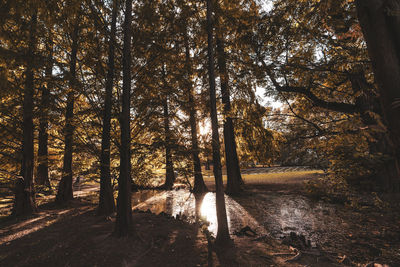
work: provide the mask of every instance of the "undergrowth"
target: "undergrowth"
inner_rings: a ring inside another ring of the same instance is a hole
[[[331,174],[322,177],[305,182],[305,189],[307,194],[312,198],[329,202],[334,203],[338,203],[346,205],[354,209],[361,210],[371,208],[384,209],[388,207],[388,203],[382,200],[379,195],[375,192],[371,192],[367,193],[358,191],[357,188],[351,187],[344,178],[334,176]]]

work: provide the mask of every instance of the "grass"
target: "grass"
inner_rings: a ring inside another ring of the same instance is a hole
[[[323,174],[323,170],[308,170],[306,171],[294,171],[290,172],[272,173],[247,174],[243,174],[242,177],[245,183],[257,184],[258,183],[295,183],[306,179],[311,177],[315,175],[319,175]],[[208,176],[204,175],[204,179],[206,182],[210,182],[214,181],[214,177],[212,175]],[[224,182],[226,182],[227,176],[223,175]]]

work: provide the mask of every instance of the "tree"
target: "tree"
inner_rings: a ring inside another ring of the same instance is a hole
[[[256,22],[255,18],[259,15],[258,5],[256,1],[248,0],[236,0],[234,1],[218,1],[216,7],[217,18],[216,21],[216,47],[218,67],[221,87],[221,97],[223,105],[225,158],[227,169],[227,185],[226,192],[232,194],[236,194],[242,191],[243,182],[240,171],[239,159],[237,153],[238,149],[235,134],[235,124],[231,114],[232,112],[231,102],[236,98],[241,99],[247,96],[252,96],[256,85],[252,82],[256,79],[250,67],[255,59],[251,57],[251,52],[246,40],[249,33],[254,32]],[[229,49],[229,54],[225,51]]]
[[[175,179],[174,167],[172,158],[171,143],[170,120],[170,118],[168,106],[169,101],[167,100],[169,99],[167,90],[163,96],[163,111],[164,129],[164,133],[165,137],[164,141],[165,151],[165,167],[166,169],[165,182],[163,186],[166,189],[172,189]],[[165,75],[165,70],[164,67],[162,71],[163,73],[164,86],[166,86]]]
[[[246,38],[253,40],[254,56],[269,80],[260,82],[269,89],[265,93],[288,104],[290,114],[280,114],[284,116],[292,116],[293,120],[288,124],[289,139],[295,142],[305,144],[307,148],[322,156],[322,161],[330,160],[329,169],[337,176],[345,177],[347,181],[373,182],[376,190],[380,190],[386,184],[388,158],[394,154],[387,149],[390,145],[385,133],[386,128],[382,120],[383,113],[379,104],[378,91],[373,81],[373,75],[364,41],[359,27],[353,2],[347,1],[275,1],[273,11],[260,16],[256,31],[265,34]],[[353,149],[357,143],[357,152]],[[296,140],[302,139],[302,143]]]
[[[400,23],[399,15],[400,2],[396,0],[371,0],[363,1],[357,0],[356,3],[357,12],[363,34],[365,38],[375,75],[375,80],[378,85],[380,98],[385,121],[387,125],[387,133],[390,141],[388,145],[388,152],[391,158],[384,166],[384,174],[382,177],[386,191],[400,193],[400,108],[399,102],[400,98]]]
[[[73,151],[74,127],[75,129],[74,120],[74,110],[75,96],[77,88],[76,67],[80,26],[80,4],[78,4],[74,19],[75,19],[72,34],[72,38],[71,53],[69,65],[69,86],[67,96],[67,101],[65,115],[65,144],[62,177],[59,183],[56,199],[57,203],[65,203],[73,199],[73,188],[72,190],[73,172],[72,166],[73,160]]]
[[[49,115],[50,97],[50,93],[53,81],[52,82],[53,60],[53,42],[51,36],[51,29],[49,29],[49,36],[47,44],[48,57],[48,61],[45,68],[46,84],[41,87],[40,115],[39,122],[39,129],[38,152],[38,159],[37,176],[35,180],[38,185],[43,185],[52,190],[50,185],[48,165],[48,129]]]
[[[314,137],[327,136],[338,145],[336,157],[332,162],[341,162],[340,172],[355,168],[349,168],[349,160],[356,165],[362,165],[363,171],[358,168],[350,174],[351,178],[370,180],[375,184],[375,190],[383,190],[388,192],[399,191],[398,144],[398,125],[396,105],[392,105],[398,97],[398,87],[392,87],[397,84],[398,62],[398,41],[394,36],[398,35],[393,29],[397,28],[396,16],[392,16],[391,10],[396,10],[396,1],[358,1],[354,2],[344,1],[310,1],[306,3],[290,3],[284,1],[278,2],[275,14],[275,25],[282,19],[288,22],[280,25],[291,25],[280,34],[284,37],[284,44],[278,49],[288,56],[284,68],[280,68],[276,62],[269,64],[262,63],[268,72],[272,82],[282,96],[289,97],[291,93],[298,93],[312,103],[311,108],[319,111],[304,118],[315,132]],[[294,53],[292,45],[297,38],[303,38],[309,36],[308,43]],[[303,110],[311,110],[305,101],[298,101]],[[368,59],[368,53],[372,60],[376,85]],[[353,145],[361,143],[357,148],[364,147],[361,151],[354,152]],[[319,20],[323,27],[309,27]],[[294,108],[297,118],[302,112],[298,108]],[[280,69],[282,78],[277,78],[277,69]],[[367,45],[367,51],[360,29],[360,25]],[[297,72],[295,80],[288,74]],[[315,114],[326,114],[323,120]],[[327,125],[337,125],[328,130]],[[347,151],[347,157],[343,157],[343,151]],[[308,21],[309,25],[297,22]],[[348,143],[347,149],[340,147]],[[269,29],[276,32],[276,26]],[[357,15],[361,24],[356,23]],[[318,52],[322,57],[314,57]],[[284,13],[293,15],[288,18]],[[327,122],[328,118],[332,118],[331,122]],[[320,123],[325,119],[324,126]],[[332,166],[337,170],[339,166]],[[345,115],[348,119],[342,119]],[[320,122],[315,123],[317,118]]]
[[[207,0],[207,42],[209,89],[210,113],[212,132],[212,141],[213,169],[216,187],[216,199],[217,219],[218,227],[216,240],[216,244],[221,246],[228,245],[231,241],[229,234],[226,211],[224,195],[221,166],[220,147],[216,101],[216,91],[215,78],[214,63],[213,40],[213,18],[212,14],[213,10],[213,5],[212,0]]]
[[[132,0],[126,0],[125,15],[125,19],[123,27],[124,33],[123,56],[123,90],[121,98],[122,98],[122,110],[120,119],[121,133],[120,160],[120,172],[118,182],[117,214],[116,219],[115,234],[120,237],[128,235],[132,221],[131,192],[131,161],[130,144],[131,146],[130,137],[131,134],[130,129],[130,105],[131,83],[131,40],[132,36],[131,32],[132,22]]]
[[[244,99],[237,99],[232,102],[232,114],[235,119],[235,132],[239,145],[238,154],[242,163],[247,164],[251,163],[252,164],[256,163],[264,165],[270,165],[277,162],[279,158],[280,134],[276,131],[267,128],[266,122],[270,122],[270,117],[271,109],[263,107],[256,99],[254,104],[251,101]]]
[[[173,91],[167,80],[167,75],[166,64],[163,62],[161,62],[162,66],[161,67],[161,80],[162,78],[161,86],[163,87],[161,91],[162,107],[163,112],[162,116],[164,129],[164,137],[165,161],[165,181],[162,187],[169,190],[172,189],[174,183],[176,178],[174,168],[172,148],[172,134],[170,129],[170,125],[171,115],[169,110],[170,96]]]
[[[112,186],[111,187],[110,163],[111,136],[110,136],[112,104],[112,98],[114,75],[114,65],[116,34],[116,23],[119,3],[118,0],[113,0],[111,30],[109,40],[108,62],[108,66],[104,102],[103,124],[102,137],[100,171],[100,188],[99,201],[98,214],[102,214],[107,215],[113,213],[115,210],[115,205]]]
[[[207,192],[208,189],[204,182],[201,169],[201,164],[199,156],[199,152],[197,123],[195,103],[194,94],[194,90],[191,78],[193,74],[191,61],[190,54],[189,42],[188,38],[187,29],[185,28],[183,35],[184,35],[185,57],[185,65],[186,73],[185,80],[188,93],[189,118],[190,123],[191,139],[191,149],[193,161],[194,171],[194,184],[193,191],[196,193],[200,193]]]
[[[35,39],[37,23],[37,9],[34,9],[33,13],[31,16],[29,24],[30,28],[27,55],[25,78],[25,85],[23,107],[23,138],[22,149],[23,153],[21,171],[23,181],[17,181],[14,211],[16,216],[24,216],[33,213],[36,209],[33,174],[34,166],[34,138],[33,133],[34,129],[33,120],[33,113],[34,105],[33,101],[34,93],[34,62],[35,58],[34,56],[36,44],[36,37]]]
[[[241,186],[243,182],[240,171],[239,160],[238,160],[235,137],[234,127],[232,119],[230,114],[231,112],[231,106],[229,86],[229,80],[226,62],[225,46],[224,44],[223,35],[220,28],[218,32],[216,39],[217,49],[217,59],[221,84],[221,88],[222,102],[224,106],[224,123],[223,128],[225,149],[225,153],[227,173],[227,185],[226,192],[229,194],[238,194],[243,190]]]

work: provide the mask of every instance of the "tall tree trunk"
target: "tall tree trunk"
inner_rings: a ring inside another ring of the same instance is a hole
[[[216,38],[217,48],[217,57],[221,86],[222,102],[224,106],[224,127],[223,127],[225,150],[226,161],[227,175],[227,185],[226,192],[229,194],[237,194],[243,191],[242,187],[243,181],[241,175],[237,153],[236,145],[233,122],[230,115],[231,109],[230,97],[229,82],[229,78],[227,69],[226,64],[226,55],[224,49],[224,42],[223,38],[222,33],[218,33]]]
[[[400,189],[400,107],[400,15],[400,2],[395,0],[357,0],[356,4],[358,16],[365,40],[368,48],[368,52],[372,62],[376,81],[378,85],[384,118],[388,127],[389,148],[391,159],[387,161],[384,167],[383,183],[385,191],[399,193]]]
[[[191,131],[192,154],[194,169],[194,183],[193,192],[198,193],[208,192],[208,189],[204,182],[201,169],[201,164],[199,156],[199,150],[197,132],[197,122],[195,105],[194,94],[194,90],[191,78],[193,73],[192,72],[192,68],[190,56],[190,51],[187,32],[185,30],[184,34],[185,54],[185,60],[186,78],[188,94],[188,105],[190,110],[189,113],[189,119]]]
[[[74,121],[74,112],[75,92],[77,84],[76,81],[76,67],[78,46],[79,26],[79,15],[77,15],[75,25],[72,34],[72,42],[70,64],[69,83],[69,87],[67,97],[67,102],[65,120],[65,146],[63,162],[63,166],[62,177],[60,181],[58,186],[58,190],[56,198],[56,202],[61,203],[65,203],[73,199],[73,193],[72,184],[73,176],[72,167],[73,145]]]
[[[16,190],[14,211],[13,211],[16,216],[25,216],[31,214],[36,211],[35,197],[33,176],[34,162],[34,137],[33,133],[34,129],[33,120],[33,111],[34,81],[34,55],[36,43],[35,34],[36,36],[37,18],[37,12],[35,11],[30,20],[30,30],[28,47],[26,71],[25,74],[26,76],[24,93],[23,112],[23,155],[21,169],[23,180],[18,180],[16,184]]]
[[[371,86],[365,78],[364,70],[350,74],[350,80],[354,94],[359,95],[355,101],[359,111],[362,122],[367,126],[373,126],[379,125],[375,116],[371,115],[373,112],[382,115],[382,110],[379,99],[370,90]],[[378,167],[374,169],[374,173],[370,176],[361,178],[368,178],[367,183],[363,183],[363,188],[367,190],[376,191],[388,191],[386,187],[391,183],[386,183],[386,180],[393,175],[390,166],[393,166],[393,161],[389,160]],[[389,137],[387,132],[379,131],[373,131],[371,134],[373,141],[369,141],[369,152],[372,154],[380,154],[391,157],[392,152],[392,148]]]
[[[128,235],[132,222],[131,191],[131,164],[130,141],[130,105],[131,83],[131,43],[132,11],[132,0],[126,0],[125,18],[124,25],[123,65],[123,81],[122,104],[122,111],[120,120],[121,130],[120,164],[120,175],[118,181],[117,215],[116,218],[115,234],[120,237]]]
[[[218,229],[217,231],[216,244],[221,246],[228,245],[231,241],[229,234],[226,211],[222,176],[220,152],[220,145],[218,127],[218,123],[216,103],[216,92],[215,79],[214,64],[213,41],[213,33],[212,10],[212,0],[207,0],[207,36],[208,44],[207,48],[208,54],[208,66],[210,107],[211,111],[212,139],[213,170],[215,179],[216,189],[216,205]]]
[[[115,205],[112,186],[111,184],[110,167],[110,126],[111,122],[112,100],[113,83],[114,77],[115,40],[116,30],[116,23],[118,8],[118,0],[114,0],[113,3],[112,19],[111,24],[111,31],[109,40],[108,71],[106,80],[104,105],[103,122],[100,167],[100,185],[99,204],[97,212],[100,215],[109,215],[115,211]]]
[[[51,37],[49,37],[48,44],[48,60],[45,71],[46,82],[46,86],[42,86],[41,104],[40,108],[39,129],[38,152],[38,164],[37,171],[36,184],[47,186],[51,192],[52,190],[49,179],[48,170],[48,125],[49,113],[50,97],[50,93],[52,81],[53,57],[53,43]]]
[[[164,182],[163,188],[168,189],[172,189],[173,185],[175,181],[175,177],[173,163],[171,149],[171,137],[169,116],[168,103],[168,94],[166,93],[164,97],[163,104],[164,127],[165,139],[164,146],[165,144],[166,175],[165,184]]]

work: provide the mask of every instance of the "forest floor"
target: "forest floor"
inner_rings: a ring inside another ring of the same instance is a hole
[[[255,168],[242,171],[246,186],[246,192],[228,201],[228,213],[240,213],[238,217],[248,217],[260,226],[261,230],[252,224],[244,225],[251,220],[246,220],[231,234],[236,247],[237,262],[239,266],[383,266],[400,266],[400,212],[398,207],[377,207],[367,202],[360,206],[354,207],[341,203],[330,203],[309,198],[304,188],[304,182],[317,179],[323,174],[319,171],[295,170],[278,170],[285,172],[270,173],[268,168]],[[208,266],[208,243],[203,231],[205,227],[195,223],[187,223],[183,215],[174,217],[168,214],[168,203],[162,204],[166,212],[154,212],[146,207],[134,209],[133,218],[134,226],[128,238],[117,238],[112,235],[116,216],[104,217],[95,215],[97,196],[94,186],[88,186],[75,193],[76,198],[66,208],[54,205],[52,197],[39,197],[39,213],[22,221],[3,216],[0,220],[0,266]],[[143,202],[147,202],[154,196],[163,192],[143,193],[133,201],[133,205]],[[0,199],[2,216],[10,211],[4,204],[10,201],[6,199]],[[213,178],[205,176],[205,181],[211,190],[213,187]],[[212,257],[215,267],[220,265],[217,255],[213,252]],[[175,190],[171,192],[178,196],[183,190]],[[246,225],[252,230],[256,232],[246,231]],[[233,223],[233,217],[228,220]]]

